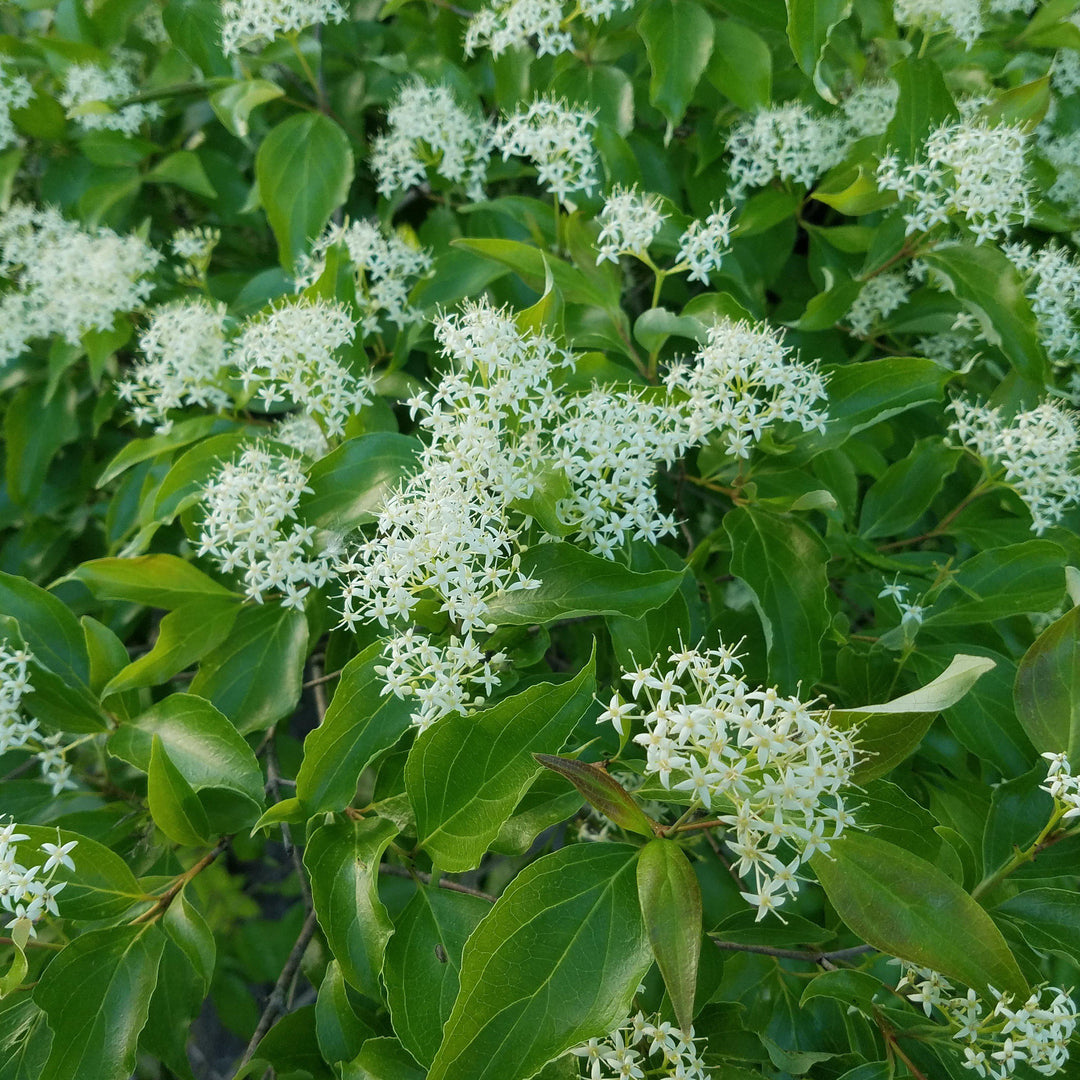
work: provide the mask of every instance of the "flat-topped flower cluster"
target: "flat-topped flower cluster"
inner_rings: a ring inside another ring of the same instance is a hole
[[[646,750],[645,773],[656,776],[665,789],[689,793],[691,805],[711,812],[733,837],[728,844],[738,859],[733,869],[742,877],[752,875],[755,887],[741,895],[758,909],[759,919],[799,891],[799,867],[817,851],[824,852],[852,821],[843,794],[859,756],[851,734],[837,727],[808,704],[770,688],[751,688],[740,675],[741,662],[734,649],[722,645],[711,649],[682,648],[622,676],[629,685],[629,700],[616,693],[597,722],[610,721],[624,737],[634,726],[644,728],[632,740]]]
[[[78,844],[77,839],[63,843],[58,829],[56,843],[46,842],[40,844],[40,850],[46,857],[43,862],[30,866],[21,863],[17,844],[30,838],[27,834],[19,833],[15,822],[0,823],[0,908],[13,916],[9,929],[13,937],[21,934],[23,940],[36,935],[34,925],[46,914],[59,915],[56,897],[68,885],[66,881],[56,879],[57,872],[62,867],[74,871],[75,865],[70,854]]]
[[[692,1028],[685,1033],[668,1021],[662,1021],[659,1014],[648,1017],[640,1010],[627,1018],[604,1037],[590,1040],[568,1052],[580,1059],[591,1080],[640,1080],[646,1075],[662,1080],[709,1080],[712,1074],[708,1071],[695,1043],[695,1034]]]

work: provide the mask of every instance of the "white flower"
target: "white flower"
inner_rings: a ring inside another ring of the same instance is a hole
[[[1032,528],[1038,535],[1057,523],[1068,508],[1080,502],[1080,470],[1078,466],[1078,428],[1075,414],[1048,400],[1007,420],[999,409],[966,402],[958,398],[949,405],[956,417],[949,427],[962,444],[999,470],[1002,480],[1014,487],[1032,513]]]
[[[162,108],[157,102],[136,102],[124,105],[115,104],[136,95],[138,90],[134,77],[135,67],[138,63],[138,55],[122,50],[117,53],[111,66],[105,67],[91,61],[70,64],[64,71],[63,84],[58,100],[82,131],[112,130],[134,135],[143,123],[162,116]]]
[[[906,301],[913,286],[903,271],[889,271],[875,276],[866,281],[848,312],[847,321],[853,333],[861,337],[866,337],[885,318]]]
[[[1080,330],[1075,319],[1080,312],[1080,261],[1066,249],[1053,241],[1037,251],[1024,241],[1005,245],[1003,249],[1027,280],[1027,295],[1037,319],[1040,337],[1051,359],[1060,365],[1074,365],[1080,355]]]
[[[340,435],[348,418],[372,400],[375,392],[371,375],[355,375],[335,358],[334,354],[354,338],[354,324],[345,306],[336,302],[299,299],[249,320],[242,329],[231,351],[230,360],[243,383],[245,391],[255,388],[257,397],[268,411],[276,402],[287,401],[302,407],[308,414],[321,420],[328,435]]]
[[[10,821],[7,825],[0,824],[0,908],[14,916],[9,927],[10,934],[16,932],[17,924],[22,923],[22,930],[31,937],[36,936],[33,925],[47,913],[58,914],[55,898],[68,882],[54,880],[59,868],[74,870],[75,865],[69,854],[78,844],[77,839],[61,844],[61,835],[57,829],[57,844],[45,842],[39,846],[49,857],[44,864],[29,866],[20,864],[17,844],[30,838],[25,834],[17,833],[15,823]]]
[[[639,1012],[628,1017],[602,1039],[594,1039],[571,1049],[569,1053],[582,1059],[591,1080],[638,1080],[646,1075],[663,1080],[709,1080],[711,1074],[707,1071],[695,1045],[696,1039],[693,1029],[685,1033],[667,1021],[659,1022],[659,1015],[649,1018]]]
[[[1020,126],[990,124],[974,115],[955,122],[945,122],[930,132],[921,155],[908,164],[892,153],[882,156],[877,172],[878,187],[892,191],[912,205],[904,214],[908,233],[924,232],[956,215],[964,216],[977,244],[1008,234],[1017,222],[1026,222],[1032,213],[1032,180],[1026,168],[1026,153],[1029,137]]]
[[[205,511],[200,530],[199,556],[209,554],[223,572],[240,571],[247,596],[261,603],[266,592],[283,593],[286,607],[302,608],[307,587],[325,585],[332,575],[331,565],[337,551],[314,552],[314,529],[300,524],[297,507],[304,492],[309,491],[303,467],[298,459],[276,456],[259,444],[243,449],[236,461],[224,463],[204,487],[202,501]]]
[[[284,418],[272,428],[272,439],[299,452],[316,461],[327,454],[330,448],[325,435],[315,419],[303,413],[295,413]]]
[[[169,410],[195,405],[216,410],[227,406],[231,398],[219,384],[226,361],[225,328],[226,313],[224,305],[216,306],[201,298],[190,300],[178,300],[152,309],[147,325],[138,338],[142,357],[116,385],[120,398],[132,404],[132,416],[136,424],[154,423],[159,434],[170,429]]]
[[[639,194],[635,186],[628,189],[616,184],[608,197],[598,219],[601,228],[597,241],[598,248],[597,265],[606,260],[617,263],[619,254],[644,255],[667,217],[661,211],[658,197],[647,194]]]
[[[719,268],[722,258],[730,249],[731,232],[730,224],[733,208],[725,210],[721,207],[711,212],[704,220],[694,220],[681,237],[677,261],[677,265],[686,265],[690,271],[688,277],[690,281],[700,281],[708,285],[710,272]]]
[[[155,266],[161,257],[136,235],[122,236],[105,227],[85,228],[62,217],[57,210],[15,203],[0,218],[0,275],[11,280],[11,288],[0,296],[0,363],[19,356],[31,340],[60,335],[74,345],[88,329],[111,330],[115,313],[130,311],[143,305],[153,286],[145,277]]]
[[[18,142],[18,135],[10,115],[12,110],[21,109],[28,105],[33,96],[33,90],[29,81],[12,66],[0,61],[0,151]]]
[[[1072,775],[1070,764],[1065,754],[1044,753],[1042,756],[1049,761],[1047,782],[1041,785],[1042,789],[1052,796],[1064,809],[1061,820],[1066,821],[1080,816],[1080,775]]]
[[[717,815],[732,833],[731,848],[740,857],[736,872],[753,875],[755,887],[742,895],[757,908],[759,918],[799,891],[798,868],[815,850],[829,851],[829,842],[839,836],[850,820],[841,791],[850,781],[857,753],[849,733],[833,726],[826,715],[811,713],[809,705],[768,688],[752,689],[738,673],[738,659],[724,646],[716,649],[672,651],[667,660],[624,676],[632,682],[643,731],[632,739],[646,751],[645,773],[657,775],[664,787],[690,793],[695,804],[708,809],[718,806],[726,811]],[[795,852],[786,864],[776,853],[782,842]]]
[[[431,252],[398,233],[385,234],[372,221],[346,221],[340,225],[331,223],[314,244],[311,251],[300,259],[296,280],[297,290],[304,290],[317,281],[325,269],[327,252],[341,244],[355,268],[358,305],[361,311],[363,334],[372,334],[381,331],[384,319],[401,329],[421,316],[408,302],[409,293],[417,279],[427,274],[432,266]]]
[[[899,26],[919,26],[925,34],[946,30],[951,33],[969,49],[983,32],[983,14],[981,0],[895,0],[894,15]]]
[[[312,25],[340,22],[347,18],[347,13],[340,0],[224,0],[221,6],[222,22],[222,49],[227,56],[237,52],[243,47],[269,42],[279,35],[291,34]]]
[[[397,191],[424,182],[429,167],[450,183],[463,185],[471,201],[483,199],[483,184],[493,147],[494,126],[485,116],[462,109],[447,86],[431,86],[417,78],[401,87],[387,114],[387,130],[373,139],[370,161],[380,195],[389,198]]]
[[[495,132],[495,144],[506,160],[511,154],[529,157],[537,168],[537,179],[563,203],[567,203],[569,194],[579,191],[589,194],[598,187],[597,163],[593,150],[592,130],[595,126],[595,112],[569,106],[563,101],[548,97],[537,97],[534,101],[503,120]]]

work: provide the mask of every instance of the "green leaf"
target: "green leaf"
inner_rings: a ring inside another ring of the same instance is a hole
[[[725,19],[714,23],[714,45],[706,73],[708,79],[721,93],[746,112],[767,107],[771,102],[773,74],[772,55],[767,43],[761,36],[744,24],[733,19]]]
[[[989,985],[1026,999],[1030,990],[999,930],[981,906],[940,870],[912,853],[866,833],[847,831],[838,839],[830,842],[829,852],[814,854],[812,865],[834,908],[848,927],[867,943],[888,954],[940,972],[975,989],[981,996],[987,996]]]
[[[557,1056],[591,1037],[600,1037],[628,1014],[633,993],[652,959],[636,893],[636,849],[622,844],[571,845],[537,860],[520,872],[466,943],[460,977],[461,987],[427,1080],[526,1080]]]
[[[539,588],[502,593],[488,604],[487,619],[498,625],[530,625],[590,615],[621,615],[637,618],[662,605],[677,591],[684,576],[682,572],[659,570],[646,573],[635,573],[619,563],[592,555],[566,541],[532,546],[521,558],[521,573],[542,582]]]
[[[1080,607],[1074,607],[1041,634],[1026,652],[1018,667],[1014,695],[1017,716],[1036,749],[1041,752],[1066,753],[1071,762],[1080,760]]]
[[[621,828],[649,838],[655,836],[654,823],[647,817],[633,798],[608,772],[599,766],[570,758],[534,753],[534,758],[543,766],[570,781],[588,803]]]
[[[8,996],[22,984],[26,977],[29,967],[24,950],[33,924],[28,917],[18,917],[9,925],[10,943],[14,951],[8,971],[0,976],[0,1000]]]
[[[262,142],[256,157],[255,170],[260,200],[278,243],[281,265],[292,272],[298,258],[321,232],[335,209],[344,203],[353,179],[354,161],[348,136],[334,121],[320,113],[302,113],[293,116],[274,127]]]
[[[677,1022],[682,1031],[689,1031],[693,1023],[695,993],[697,985],[702,933],[702,899],[697,877],[684,851],[673,840],[653,839],[639,853],[637,872],[638,892],[642,915],[653,953],[671,999]]]
[[[75,569],[69,577],[82,581],[97,599],[125,601],[170,610],[191,602],[209,598],[238,596],[183,559],[170,554],[153,554],[126,558],[105,558],[88,561]]]
[[[173,184],[208,200],[216,199],[218,194],[207,174],[201,160],[194,151],[182,150],[166,156],[145,176],[148,181],[162,183]]]
[[[637,21],[637,29],[646,47],[651,71],[649,90],[649,102],[664,115],[670,126],[680,123],[709,60],[713,46],[713,21],[703,7],[692,0],[651,0]]]
[[[5,480],[10,498],[21,506],[29,506],[39,497],[53,459],[62,447],[78,438],[79,429],[75,414],[77,395],[74,386],[69,385],[50,396],[46,383],[34,383],[21,388],[12,395],[6,406],[3,424],[5,448]]]
[[[348,990],[338,962],[333,959],[328,965],[318,992],[315,1017],[317,1039],[323,1058],[329,1063],[333,1064],[354,1058],[366,1041],[374,1035],[372,1029],[358,1018],[349,1000]]]
[[[899,93],[895,112],[886,129],[882,145],[910,162],[923,153],[926,137],[933,128],[957,115],[957,110],[938,64],[933,59],[908,56],[893,65],[890,71],[898,86]]]
[[[329,529],[347,530],[375,519],[384,500],[415,467],[420,445],[416,439],[395,433],[375,432],[348,440],[314,464],[309,475],[308,486],[311,490],[303,495],[299,505],[300,516],[307,524]]]
[[[329,810],[342,810],[353,801],[360,774],[377,755],[393,746],[411,726],[416,705],[414,699],[402,699],[391,693],[383,693],[386,684],[377,669],[385,667],[384,641],[378,640],[346,664],[322,723],[305,738],[303,759],[296,778],[298,798],[308,814]]]
[[[1003,124],[1018,126],[1029,132],[1034,131],[1046,116],[1051,100],[1051,79],[1049,75],[1028,83],[1014,87],[999,94],[996,99],[981,108],[976,115],[980,119],[984,119],[992,126]]]
[[[1076,964],[1080,964],[1080,894],[1066,889],[1038,888],[1024,891],[997,906],[992,914],[1006,916],[1017,925],[1025,940],[1035,949],[1064,956]]]
[[[944,710],[954,705],[968,692],[980,676],[995,667],[994,661],[986,657],[957,654],[947,669],[931,682],[917,690],[886,703],[850,709],[835,709],[830,714],[831,721],[840,728],[856,728],[861,758],[855,769],[854,780],[862,784],[887,774],[918,747],[934,719]]]
[[[425,1080],[426,1074],[396,1038],[380,1037],[368,1040],[354,1060],[344,1065],[341,1080]]]
[[[832,368],[828,372],[828,416],[825,433],[810,432],[799,435],[793,442],[794,449],[784,460],[791,465],[803,463],[822,451],[839,447],[853,435],[915,407],[940,401],[946,384],[953,375],[932,361],[919,358],[886,358]]]
[[[925,254],[925,261],[963,305],[978,320],[982,334],[989,343],[1000,348],[1021,377],[1040,387],[1047,377],[1047,357],[1039,336],[1037,321],[1025,293],[1025,282],[1009,258],[995,245],[962,243],[938,248]]]
[[[818,535],[800,520],[749,507],[737,507],[724,516],[723,525],[732,543],[731,572],[751,589],[767,643],[770,676],[784,692],[792,692],[800,681],[809,686],[821,677],[820,641],[831,621],[826,604],[828,552]]]
[[[129,664],[109,682],[102,692],[102,697],[137,688],[160,685],[198,661],[226,640],[241,609],[240,596],[206,596],[184,603],[166,614],[159,623],[157,637],[151,650]]]
[[[253,108],[284,95],[284,90],[276,84],[266,79],[247,79],[237,81],[210,94],[208,100],[218,118],[228,131],[239,138],[245,138],[249,131],[249,118]]]
[[[169,757],[160,737],[155,734],[152,738],[151,756],[147,770],[148,781],[147,802],[155,823],[170,840],[186,846],[201,846],[210,842],[211,830],[206,814],[193,789]]]
[[[218,709],[243,733],[267,727],[291,713],[300,699],[308,640],[308,627],[303,613],[266,602],[262,605],[245,606],[239,613],[229,638],[204,659],[190,687],[191,693],[207,698]]]
[[[20,824],[17,831],[29,837],[18,845],[19,859],[26,866],[42,865],[49,856],[40,846],[45,843],[65,845],[76,840],[76,846],[67,854],[74,864],[74,870],[63,867],[57,871],[58,879],[68,882],[56,897],[60,917],[88,921],[119,918],[146,894],[123,859],[109,848],[83,835],[64,829]]]
[[[176,422],[168,433],[129,441],[114,456],[95,481],[97,487],[101,487],[140,462],[154,458],[189,444],[210,435],[222,434],[237,427],[235,423],[223,417],[202,416]]]
[[[152,924],[128,925],[85,932],[64,948],[44,971],[34,993],[34,1000],[45,1012],[54,1035],[50,1054],[39,1080],[113,1080],[131,1075],[135,1071],[137,1039],[147,1019],[150,1000],[158,978],[158,967],[165,941],[163,930]]]
[[[868,490],[864,499],[859,520],[859,533],[867,539],[885,536],[897,536],[916,522],[926,512],[963,455],[963,451],[947,445],[938,434],[916,442],[907,457],[893,464]]]
[[[821,75],[821,61],[830,36],[835,26],[850,15],[852,0],[786,0],[788,14],[787,33],[792,52],[799,67],[812,80],[817,93],[828,101],[834,103],[837,99]]]
[[[86,685],[89,677],[89,660],[82,629],[77,618],[64,603],[51,594],[21,577],[0,572],[0,614],[13,616],[17,621],[23,638],[37,660],[55,674],[75,684]]]
[[[171,0],[162,11],[163,21],[172,43],[208,77],[231,74],[231,63],[222,53],[220,24],[221,16],[220,6],[212,0]]]
[[[153,739],[159,739],[171,762],[200,797],[214,833],[233,832],[255,820],[264,803],[264,788],[262,771],[249,745],[223,715],[205,699],[188,694],[172,694],[130,722],[119,727],[109,740],[108,752],[145,772],[150,770]]]
[[[442,1038],[443,1026],[449,1017],[458,992],[462,952],[466,941],[490,909],[490,904],[480,898],[443,889],[419,887],[396,921],[393,935],[386,949],[383,977],[394,1030],[405,1047],[419,1063],[431,1065]]]
[[[302,859],[310,877],[315,912],[328,944],[347,981],[363,993],[377,1000],[382,999],[378,976],[383,964],[383,953],[394,927],[377,894],[377,868],[385,849],[397,834],[397,826],[383,819],[371,817],[360,820],[344,819],[320,826],[310,835]]]
[[[1046,540],[1032,540],[1021,543],[983,551],[966,560],[925,616],[923,625],[946,626],[962,626],[980,622],[988,622],[1015,615],[1046,612],[1058,604],[1063,596],[1065,584],[1064,575],[1065,552],[1058,545]]]
[[[558,752],[592,701],[595,688],[595,649],[592,659],[573,680],[557,684],[540,683],[487,708],[464,715],[456,712],[439,720],[418,736],[408,757],[405,774],[408,796],[415,812],[418,840],[439,867],[452,873],[476,867],[540,769],[532,754]]]

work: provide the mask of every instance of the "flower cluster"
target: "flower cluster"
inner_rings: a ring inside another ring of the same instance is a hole
[[[926,608],[918,603],[908,601],[909,588],[896,580],[888,584],[879,592],[878,597],[892,599],[896,604],[901,614],[901,626],[916,628],[922,624]]]
[[[1054,987],[1046,987],[1030,996],[1024,1004],[1018,1004],[1013,995],[989,988],[995,1000],[992,1009],[970,988],[962,995],[954,995],[952,983],[938,972],[901,961],[902,975],[896,989],[921,1007],[928,1018],[936,1008],[955,1032],[953,1038],[962,1044],[964,1056],[963,1065],[981,1077],[1006,1080],[1021,1063],[1046,1076],[1054,1075],[1064,1068],[1069,1058],[1068,1043],[1076,1028],[1076,1005],[1066,992]]]
[[[983,31],[983,5],[981,0],[895,0],[894,13],[897,24],[904,27],[917,26],[927,33],[949,31],[970,50]]]
[[[11,287],[0,296],[0,362],[19,357],[31,340],[59,335],[74,345],[88,329],[110,330],[116,312],[134,310],[146,300],[153,286],[145,277],[155,266],[161,256],[135,235],[122,236],[105,227],[85,228],[63,218],[57,210],[15,203],[0,218],[0,276],[10,279]]]
[[[1014,487],[1031,512],[1034,530],[1038,535],[1057,523],[1068,508],[1080,502],[1080,470],[1076,467],[1080,433],[1074,414],[1050,401],[1044,401],[1032,409],[1018,413],[1008,422],[999,409],[954,399],[950,407],[956,415],[949,428],[964,446],[1001,471],[1004,482]]]
[[[431,86],[418,78],[402,86],[387,112],[387,130],[373,140],[370,159],[379,193],[388,199],[397,191],[425,181],[429,167],[450,183],[461,185],[471,200],[483,199],[483,184],[493,146],[494,128],[489,119],[460,107],[448,86]]]
[[[745,459],[751,447],[772,423],[796,422],[805,430],[823,430],[827,412],[816,405],[825,399],[825,380],[815,362],[806,363],[792,357],[792,350],[784,345],[784,331],[725,318],[707,329],[707,339],[691,362],[673,364],[663,380],[678,405],[686,446],[700,444],[715,433],[723,433],[728,454]]]
[[[1080,352],[1080,329],[1075,320],[1080,311],[1080,262],[1063,247],[1053,241],[1037,251],[1024,241],[1005,245],[1005,252],[1027,280],[1027,295],[1037,319],[1040,337],[1050,357],[1060,364],[1074,364]]]
[[[597,240],[598,254],[596,261],[598,265],[606,260],[617,264],[620,254],[644,256],[668,215],[661,212],[659,198],[654,195],[638,193],[636,186],[625,188],[617,184],[608,196],[598,219],[600,230]]]
[[[193,228],[176,230],[170,241],[170,247],[173,254],[184,262],[175,271],[181,283],[198,287],[204,284],[214,249],[220,241],[221,234],[219,229],[201,226]]]
[[[0,151],[18,142],[18,135],[10,115],[12,110],[23,108],[28,105],[34,93],[28,79],[0,60]]]
[[[908,276],[902,271],[889,271],[870,278],[862,287],[846,316],[851,332],[860,337],[867,337],[877,325],[906,301],[912,290],[912,284]]]
[[[419,313],[409,305],[408,295],[416,280],[429,272],[432,264],[430,252],[396,233],[385,235],[374,223],[362,220],[339,225],[331,223],[314,244],[310,253],[301,259],[296,281],[298,291],[315,283],[325,269],[327,253],[337,245],[342,245],[355,268],[357,284],[357,300],[362,316],[361,328],[364,334],[378,333],[384,318],[399,328],[420,318]]]
[[[14,916],[10,929],[13,936],[22,931],[21,937],[35,936],[33,925],[47,913],[59,915],[56,898],[68,882],[55,880],[59,868],[76,869],[70,854],[78,844],[77,839],[61,844],[61,835],[57,830],[57,843],[45,842],[40,845],[40,850],[46,857],[43,863],[28,867],[19,862],[18,843],[29,839],[29,835],[19,833],[13,821],[0,825],[0,908]]]
[[[882,156],[877,172],[878,187],[892,191],[911,205],[904,215],[908,234],[927,231],[938,224],[947,224],[951,215],[962,215],[972,230],[977,244],[1009,233],[1018,220],[1026,223],[1032,212],[1032,181],[1026,170],[1027,133],[1019,126],[990,124],[974,115],[955,122],[947,122],[932,130],[925,143],[923,156],[905,164],[895,152]]]
[[[71,781],[71,767],[65,759],[60,732],[50,736],[41,735],[37,719],[25,715],[21,708],[23,696],[32,691],[28,668],[34,657],[27,648],[0,644],[0,755],[14,749],[27,749],[35,755],[40,763],[43,779],[50,784],[53,796],[76,785]]]
[[[380,695],[393,694],[401,700],[412,699],[419,706],[411,722],[422,731],[442,717],[454,712],[465,713],[479,706],[499,683],[498,669],[506,663],[507,657],[502,652],[487,656],[468,633],[463,640],[452,635],[446,645],[434,645],[427,636],[411,628],[388,640],[384,653],[387,663],[375,669],[385,683]]]
[[[277,36],[295,33],[311,25],[341,22],[347,17],[347,12],[340,0],[223,0],[221,7],[222,22],[221,26],[222,48],[226,56],[236,53],[243,47],[270,41]]]
[[[580,1059],[591,1080],[639,1080],[647,1074],[660,1080],[709,1080],[710,1074],[697,1050],[693,1028],[686,1034],[666,1020],[661,1022],[659,1013],[649,1019],[639,1010],[601,1039],[592,1039],[568,1052]]]
[[[579,13],[595,24],[610,18],[618,11],[630,10],[635,0],[579,0],[571,14],[564,13],[563,0],[494,0],[492,6],[481,8],[470,20],[466,30],[464,46],[466,56],[473,56],[479,48],[489,48],[494,58],[513,46],[529,46],[534,40],[536,56],[555,55],[573,50],[573,39],[568,24]]]
[[[1048,761],[1048,771],[1047,782],[1040,787],[1065,807],[1061,820],[1065,821],[1080,817],[1080,776],[1073,775],[1067,756],[1063,753],[1045,753],[1041,755]]]
[[[157,102],[135,102],[119,106],[110,103],[121,102],[136,95],[138,91],[132,68],[138,61],[137,54],[120,51],[111,66],[105,67],[91,61],[75,63],[66,68],[59,100],[83,131],[112,130],[134,135],[143,123],[161,116],[163,111]]]
[[[569,195],[574,192],[589,194],[598,187],[597,163],[593,150],[592,130],[595,126],[595,112],[569,106],[563,101],[548,97],[537,97],[534,101],[503,120],[496,130],[494,141],[504,160],[513,154],[530,158],[536,167],[538,181],[547,187],[562,203],[567,204]]]
[[[615,694],[597,722],[609,721],[622,733],[639,720],[645,730],[632,739],[646,750],[645,772],[656,776],[665,789],[688,792],[693,805],[713,811],[734,836],[729,846],[738,857],[735,870],[741,876],[753,873],[754,889],[741,895],[758,909],[759,919],[799,891],[798,869],[818,849],[824,853],[852,820],[840,792],[849,783],[858,754],[851,737],[797,699],[780,695],[775,689],[751,689],[737,672],[742,665],[734,649],[722,645],[708,650],[683,648],[623,676],[630,685],[630,702]]]
[[[261,404],[267,411],[282,402],[298,405],[320,421],[328,435],[340,435],[348,418],[372,400],[375,384],[369,375],[354,375],[335,358],[334,353],[354,338],[354,324],[345,306],[335,302],[300,299],[247,321],[240,333],[230,355],[246,393],[254,386]]]
[[[313,552],[315,530],[297,521],[297,509],[302,495],[308,490],[304,468],[298,459],[275,455],[259,444],[244,449],[237,460],[223,464],[204,487],[202,501],[205,511],[200,530],[198,556],[209,554],[224,573],[240,571],[247,596],[261,603],[265,592],[278,591],[284,593],[284,606],[301,610],[311,586],[322,587],[332,576],[331,566],[338,551],[331,547],[319,553]]]
[[[730,250],[731,232],[730,221],[734,208],[725,209],[718,207],[703,220],[694,220],[681,236],[676,268],[685,265],[689,271],[688,279],[709,284],[709,273],[719,268],[722,258]]]
[[[749,189],[764,186],[776,178],[808,185],[841,160],[854,139],[883,133],[895,109],[898,90],[894,82],[864,84],[844,101],[836,113],[823,115],[798,102],[790,102],[759,111],[735,124],[729,134],[727,146],[733,198],[741,200]]]
[[[274,441],[295,450],[309,458],[317,460],[329,452],[330,447],[325,435],[315,419],[303,413],[299,412],[286,416],[273,426],[271,434]]]
[[[178,300],[154,308],[138,340],[142,357],[116,385],[120,398],[132,404],[132,418],[136,424],[154,423],[157,433],[167,433],[171,428],[168,411],[187,405],[196,405],[217,409],[225,407],[231,399],[219,383],[226,360],[225,327],[226,314],[224,305],[218,306],[198,297],[192,300]]]

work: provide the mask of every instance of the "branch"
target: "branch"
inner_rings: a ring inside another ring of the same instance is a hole
[[[164,893],[160,895],[149,909],[133,919],[131,925],[154,922],[164,914],[176,897],[190,881],[215,861],[227,848],[231,842],[232,836],[227,836],[220,839],[216,846],[189,869],[179,876],[176,880]]]
[[[280,1014],[284,1011],[288,989],[299,967],[303,955],[314,933],[317,924],[314,912],[309,912],[298,937],[275,984],[249,1043],[237,1067],[238,1072],[251,1060],[259,1044]]]
[[[424,884],[432,884],[431,875],[425,872],[398,865],[381,863],[378,868],[380,873],[403,878],[413,878]],[[494,903],[498,899],[493,895],[446,878],[441,878],[436,884],[441,888],[480,898],[490,903]]]
[[[865,944],[827,952],[789,949],[725,941],[712,938],[713,944],[718,948],[725,951],[740,951],[817,963],[849,959],[875,950],[873,946]]]

